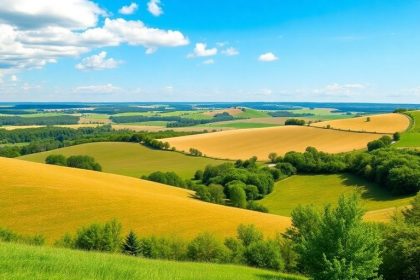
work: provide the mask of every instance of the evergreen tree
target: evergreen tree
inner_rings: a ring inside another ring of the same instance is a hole
[[[129,255],[136,256],[140,254],[140,245],[138,239],[136,235],[133,231],[130,231],[125,240],[122,246],[122,252]]]

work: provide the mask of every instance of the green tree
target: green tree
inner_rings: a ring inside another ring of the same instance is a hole
[[[228,254],[226,247],[210,233],[203,233],[194,238],[188,246],[187,254],[189,259],[193,261],[206,262],[212,262],[221,263],[226,261]]]
[[[226,196],[225,198],[224,190],[223,186],[216,184],[210,184],[208,188],[208,190],[210,197],[210,201],[214,203],[220,204],[224,204],[225,202]]]
[[[50,164],[62,166],[66,166],[67,164],[67,160],[65,156],[60,154],[56,154],[58,155],[50,155],[46,157],[45,162],[45,163]]]
[[[135,233],[132,231],[130,231],[128,235],[127,235],[123,244],[122,245],[122,253],[130,255],[135,256],[139,255],[140,251],[140,244]]]
[[[246,206],[247,201],[246,200],[246,194],[244,190],[241,186],[236,185],[232,185],[229,189],[229,196],[232,206],[241,208],[245,208]]]
[[[258,230],[255,226],[251,224],[249,225],[240,224],[237,229],[237,238],[242,241],[242,242],[245,247],[250,245],[251,243],[263,240],[263,236],[262,232]]]
[[[362,218],[364,213],[363,209],[359,206],[359,198],[355,195],[349,197],[341,196],[338,201],[338,206],[334,208],[329,205],[325,207],[323,212],[320,213],[312,207],[299,207],[293,210],[292,215],[292,228],[287,231],[286,235],[295,242],[295,249],[299,256],[298,263],[303,272],[307,273],[315,279],[335,279],[339,280],[361,279],[371,279],[378,276],[378,268],[381,263],[380,252],[381,239],[378,228],[370,224],[363,222]]]
[[[271,163],[275,163],[276,162],[278,157],[277,153],[273,152],[269,154],[268,157]]]
[[[393,140],[395,141],[399,141],[401,137],[401,134],[399,132],[395,132],[393,135]]]
[[[76,156],[71,156],[67,158],[67,166],[75,168],[85,169],[90,170],[101,171],[102,169],[101,165],[95,161],[94,157],[83,155],[74,155]]]
[[[121,239],[121,225],[117,220],[113,220],[104,224],[93,224],[87,227],[80,229],[77,233],[75,238],[74,243],[75,248],[85,250],[89,250],[104,251],[113,252],[117,251],[120,247]]]
[[[277,270],[284,270],[284,264],[280,254],[280,250],[273,241],[268,241],[260,240],[251,243],[245,250],[244,254],[245,260],[248,265],[253,266],[260,268],[270,269]]]

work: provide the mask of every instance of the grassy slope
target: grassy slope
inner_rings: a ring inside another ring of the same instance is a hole
[[[304,126],[280,126],[276,127],[234,130],[197,135],[193,135],[164,139],[179,150],[187,151],[191,148],[195,148],[201,151],[208,156],[219,158],[240,159],[244,159],[256,156],[260,159],[266,159],[269,153],[274,152],[280,155],[290,151],[304,151],[308,146],[312,146],[322,151],[334,153],[351,151],[365,148],[368,142],[380,138],[381,134],[358,133],[316,128]]]
[[[159,260],[151,260],[120,255],[116,255],[91,252],[86,252],[63,249],[43,247],[34,247],[25,245],[0,243],[0,278],[12,280],[41,279],[79,280],[98,279],[117,279],[174,280],[178,279],[187,280],[209,279],[213,280],[232,279],[255,280],[306,279],[302,277],[276,273],[269,271],[240,266],[198,263],[178,262]]]
[[[335,203],[339,195],[343,193],[360,192],[365,210],[376,210],[408,205],[412,197],[405,197],[395,198],[375,184],[366,181],[366,180],[350,175],[297,175],[277,183],[272,193],[259,202],[269,208],[271,213],[282,215],[290,215],[292,209],[299,204],[312,204],[320,207],[327,203]]]
[[[409,112],[413,119],[413,125],[410,130],[406,132],[401,135],[401,139],[396,144],[397,147],[420,147],[420,110],[418,111]]]
[[[191,179],[197,169],[203,169],[206,165],[211,164],[215,165],[224,162],[222,161],[199,157],[195,157],[187,156],[183,154],[175,152],[154,150],[135,143],[105,142],[101,143],[91,143],[68,147],[51,151],[33,154],[21,157],[21,159],[37,162],[45,162],[45,158],[51,154],[62,154],[66,156],[75,155],[89,155],[95,158],[102,166],[104,172],[136,177],[138,178],[142,175],[147,175],[155,171],[173,171],[185,178]]]
[[[270,115],[266,112],[252,109],[246,108],[245,107],[245,111],[244,111],[236,116],[236,117],[245,118],[261,118],[270,117]]]
[[[15,159],[0,158],[0,226],[25,234],[39,233],[45,235],[51,243],[67,232],[73,232],[81,226],[95,222],[101,222],[116,218],[121,221],[126,231],[132,229],[140,235],[168,235],[188,238],[204,231],[212,232],[219,236],[234,235],[238,225],[242,223],[249,224],[254,224],[267,234],[271,235],[278,231],[284,230],[290,223],[289,218],[203,202],[193,198],[191,191],[124,176],[36,163]]]
[[[263,123],[245,122],[236,122],[220,124],[216,122],[217,123],[214,123],[210,126],[208,127],[224,127],[241,129],[250,128],[257,128],[268,127],[279,126],[276,124]]]

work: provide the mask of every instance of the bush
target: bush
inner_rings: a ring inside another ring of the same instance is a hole
[[[215,184],[211,184],[210,186],[209,184],[208,190],[210,197],[210,202],[216,203],[219,204],[224,204],[225,202],[226,196],[225,198],[224,190],[223,186]]]
[[[399,141],[401,137],[401,134],[399,132],[395,132],[393,135],[393,141]]]
[[[191,147],[189,151],[190,155],[195,156],[201,156],[203,155],[202,152],[197,149],[192,148]]]
[[[197,198],[204,201],[209,202],[211,201],[211,195],[208,187],[203,185],[200,185],[195,188]]]
[[[181,240],[171,238],[155,237],[147,237],[143,238],[139,241],[140,245],[140,255],[148,258],[159,259],[175,260],[180,261],[187,259],[187,244]]]
[[[70,167],[84,169],[98,171],[102,171],[102,168],[100,164],[96,162],[94,158],[89,156],[83,155],[78,155],[74,156],[71,156],[67,158],[67,166]]]
[[[58,155],[50,155],[46,157],[45,162],[48,164],[63,166],[67,166],[67,158],[64,156],[60,154],[56,154]]]
[[[246,208],[250,210],[266,213],[270,212],[269,211],[268,208],[254,201],[248,201],[247,206]]]
[[[232,206],[241,208],[245,208],[246,206],[247,201],[246,200],[246,195],[244,189],[238,185],[234,185],[229,187],[229,196]]]
[[[238,226],[237,231],[237,237],[242,243],[245,247],[249,246],[251,243],[256,242],[263,240],[263,235],[253,224],[247,225],[242,224]]]
[[[252,243],[246,248],[244,254],[245,260],[248,265],[260,268],[278,270],[284,270],[284,264],[280,254],[280,250],[279,249],[274,242],[270,241],[265,241],[261,240]]]
[[[120,249],[121,237],[121,224],[115,220],[113,220],[104,224],[93,224],[89,226],[83,228],[78,231],[74,240],[74,247],[78,249],[87,250],[114,252]]]
[[[157,171],[152,173],[148,176],[142,177],[143,179],[173,186],[185,188],[186,186],[186,182],[174,172],[165,172]]]
[[[3,242],[9,242],[20,243],[39,246],[44,244],[45,242],[45,238],[41,235],[31,235],[33,236],[25,235],[21,235],[7,229],[0,228],[0,241]]]
[[[228,254],[225,246],[218,240],[212,235],[208,233],[204,233],[199,235],[194,239],[191,242],[188,246],[187,255],[190,260],[201,262],[212,262],[221,263],[226,262]]]
[[[290,163],[286,162],[279,162],[281,163],[277,163],[275,167],[283,174],[287,176],[291,176],[296,174],[297,172],[296,168]]]
[[[296,125],[301,126],[305,125],[305,120],[297,119],[289,119],[285,121],[285,125]]]

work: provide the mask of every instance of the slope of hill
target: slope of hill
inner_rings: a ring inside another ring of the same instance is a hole
[[[208,156],[217,158],[238,159],[244,159],[256,156],[260,159],[267,159],[269,153],[274,152],[281,155],[289,151],[303,151],[309,146],[315,147],[319,150],[332,153],[345,152],[365,148],[368,142],[381,137],[382,135],[376,134],[349,132],[325,129],[303,126],[282,126],[278,127],[247,129],[217,132],[213,133],[186,136],[164,139],[179,150],[187,151],[191,148],[196,148]]]
[[[404,147],[413,148],[420,147],[420,110],[416,111],[409,111],[408,113],[411,117],[413,122],[412,127],[401,135],[401,139],[396,144],[397,147]]]
[[[45,162],[45,158],[51,154],[62,154],[66,156],[75,155],[88,155],[93,157],[101,164],[104,172],[119,174],[138,178],[143,175],[148,175],[155,171],[173,171],[184,178],[188,179],[192,178],[196,170],[203,169],[206,165],[211,164],[215,165],[223,163],[223,161],[199,157],[192,157],[180,153],[167,151],[155,150],[146,147],[135,143],[109,142],[100,142],[96,143],[91,143],[73,146],[40,153],[32,154],[21,157],[21,159],[37,162]]]
[[[189,280],[207,280],[238,279],[238,274],[242,280],[292,280],[307,279],[303,277],[290,275],[264,270],[241,266],[197,263],[154,260],[118,255],[91,252],[87,252],[56,248],[38,247],[16,244],[0,243],[0,278],[12,280],[41,279],[80,280],[109,279],[129,279],[162,280],[178,279]]]
[[[360,117],[344,119],[328,121],[313,123],[312,126],[317,127],[326,128],[329,126],[333,129],[348,130],[353,131],[364,132],[387,133],[404,132],[410,125],[410,121],[408,117],[402,114],[392,113],[387,114],[383,114]]]
[[[124,176],[36,163],[15,159],[0,158],[0,225],[23,234],[39,233],[45,235],[50,242],[54,241],[67,232],[73,232],[81,226],[95,222],[102,222],[115,218],[121,221],[124,229],[128,230],[132,229],[140,235],[173,235],[183,237],[191,237],[204,231],[212,232],[220,236],[235,234],[236,229],[239,224],[254,224],[267,234],[273,234],[278,231],[284,230],[290,223],[290,218],[207,203],[194,199],[191,191]]]

